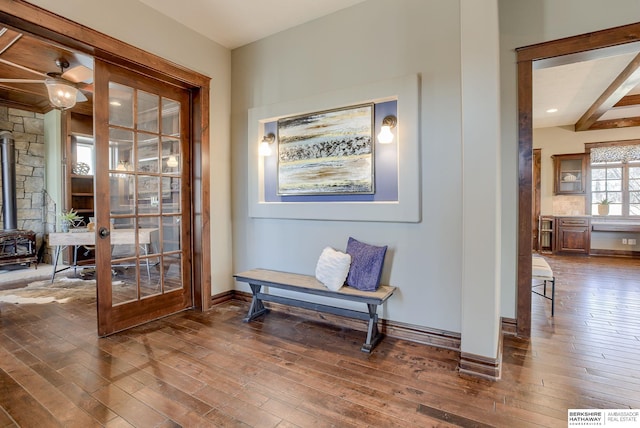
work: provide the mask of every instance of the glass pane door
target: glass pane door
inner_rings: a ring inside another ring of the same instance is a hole
[[[105,139],[97,144],[97,158],[96,188],[102,203],[96,205],[99,240],[98,284],[99,288],[99,334],[108,334],[191,306],[191,284],[186,265],[189,261],[189,225],[188,183],[184,147],[188,147],[188,93],[142,77],[106,64],[101,64],[109,78],[103,81],[96,78],[96,100],[103,108],[106,117],[97,120],[96,134]],[[98,82],[102,83],[106,98],[99,99]]]

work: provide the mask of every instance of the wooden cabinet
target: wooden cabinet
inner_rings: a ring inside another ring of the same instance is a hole
[[[74,209],[83,219],[84,227],[90,222],[90,218],[95,216],[94,197],[94,178],[89,163],[94,163],[86,157],[92,158],[93,144],[93,118],[89,116],[79,115],[75,113],[71,113],[66,116],[66,132],[67,136],[66,149],[66,174],[65,179],[66,187],[65,210]],[[77,255],[77,263],[82,264],[92,264],[95,257],[92,247],[86,246],[79,249]],[[67,264],[73,260],[73,254],[71,249],[66,256]]]
[[[582,254],[588,254],[590,249],[590,218],[586,217],[556,217],[556,236],[555,251],[558,252]]]
[[[81,175],[71,174],[69,178],[71,187],[71,207],[83,217],[86,226],[89,222],[89,218],[94,216],[94,194],[93,185],[94,180],[93,176],[87,175]]]
[[[554,253],[554,244],[555,235],[554,226],[555,220],[553,216],[539,216],[538,239],[538,251],[541,253]]]
[[[553,155],[554,165],[554,194],[585,194],[586,188],[586,179],[588,163],[587,153],[578,153],[580,154]]]
[[[92,174],[92,167],[93,161],[86,158],[93,158],[93,117],[72,113],[67,115],[66,130],[67,134],[66,159],[66,193],[65,210],[74,209],[84,218],[85,225],[89,223],[89,218],[94,216],[94,178]]]

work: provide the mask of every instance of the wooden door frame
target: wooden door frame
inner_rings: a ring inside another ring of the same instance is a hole
[[[539,252],[540,233],[539,228],[539,219],[541,211],[541,149],[533,149],[532,168],[532,197],[533,197],[532,201],[533,205],[532,210],[532,227],[533,235],[532,248]]]
[[[640,22],[627,25],[524,47],[517,48],[518,100],[518,173],[519,179],[518,220],[517,299],[517,335],[530,338],[531,330],[531,243],[532,177],[532,78],[533,62],[540,60],[578,53],[583,53],[587,58],[590,51],[640,41]]]
[[[192,276],[194,307],[201,310],[207,310],[211,303],[211,267],[210,222],[209,123],[210,105],[209,92],[210,78],[89,28],[21,0],[0,0],[0,21],[18,30],[32,34],[114,64],[189,90],[191,94],[192,123],[191,160],[191,168],[192,192],[191,196],[192,214],[192,229],[200,232],[192,234],[191,246],[193,266]]]

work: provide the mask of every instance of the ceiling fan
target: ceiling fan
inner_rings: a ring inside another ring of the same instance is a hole
[[[53,107],[61,110],[65,110],[73,107],[78,102],[82,102],[87,101],[87,97],[80,91],[87,90],[88,86],[81,84],[91,82],[93,78],[93,74],[92,70],[82,64],[65,71],[69,66],[69,62],[63,58],[56,59],[55,63],[61,72],[55,72],[43,73],[7,60],[0,58],[0,62],[37,75],[41,76],[41,79],[0,78],[0,83],[44,83],[47,89],[50,103]]]

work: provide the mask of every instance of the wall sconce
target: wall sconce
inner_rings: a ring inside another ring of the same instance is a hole
[[[262,140],[260,144],[259,151],[260,156],[270,156],[272,152],[270,144],[271,145],[275,140],[275,135],[272,133],[268,133],[270,134],[265,135]]]
[[[382,122],[381,131],[378,135],[378,141],[382,144],[388,144],[393,141],[394,135],[391,131],[391,129],[396,127],[397,123],[397,119],[394,115],[389,115],[384,118]]]

